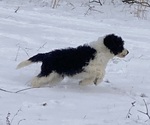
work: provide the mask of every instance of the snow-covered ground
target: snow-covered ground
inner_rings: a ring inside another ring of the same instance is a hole
[[[88,11],[89,7],[86,3],[82,4],[79,0],[73,3],[63,2],[56,9],[52,9],[48,6],[44,7],[32,5],[33,3],[6,2],[0,1],[0,82],[0,125],[150,125],[150,120],[147,113],[146,106],[150,111],[150,81],[149,77],[150,73],[150,16],[147,11],[146,18],[148,19],[140,19],[131,14],[132,9],[130,9],[128,5],[123,5],[119,3],[114,5],[110,3],[108,3],[101,7],[95,4],[91,4],[91,6],[95,6],[94,10]],[[125,41],[125,47],[131,52],[126,58],[122,59],[114,58],[116,59],[111,60],[106,70],[106,75],[103,82],[98,86],[90,86],[82,87],[78,85],[77,81],[66,78],[63,82],[51,88],[49,87],[25,90],[19,92],[18,90],[29,88],[30,80],[40,72],[40,64],[36,64],[19,70],[15,69],[18,63],[40,52],[47,52],[57,48],[62,48],[70,46],[74,47],[95,40],[99,37],[110,33],[114,33],[121,36]],[[15,12],[19,6],[19,10],[15,13]]]

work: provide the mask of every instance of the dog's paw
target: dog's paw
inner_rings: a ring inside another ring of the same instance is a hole
[[[86,85],[92,84],[93,82],[93,78],[88,78],[81,80],[79,83],[79,85],[85,86]]]
[[[96,85],[96,86],[102,82],[104,80],[100,78],[95,78],[94,82],[93,80],[94,85]]]
[[[79,85],[84,86],[87,84],[84,84],[82,80],[80,82],[79,80]]]
[[[98,79],[97,77],[94,81],[94,85],[96,85],[97,87],[98,83]]]

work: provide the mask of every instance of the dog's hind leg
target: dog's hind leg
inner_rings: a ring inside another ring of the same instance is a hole
[[[52,81],[55,76],[55,74],[53,73],[49,74],[48,76],[44,76],[40,74],[32,79],[31,86],[35,88],[38,88],[47,84]]]
[[[47,84],[48,84],[50,77],[46,76],[37,76],[33,78],[31,82],[31,86],[35,88],[38,88]]]
[[[54,84],[61,82],[64,78],[64,77],[58,74],[55,74],[55,75],[51,81],[49,81],[49,85]]]
[[[31,86],[35,88],[38,88],[47,84],[52,85],[53,85],[63,80],[63,77],[59,75],[56,73],[51,73],[47,76],[43,76],[40,74],[34,78],[33,79],[31,83]]]

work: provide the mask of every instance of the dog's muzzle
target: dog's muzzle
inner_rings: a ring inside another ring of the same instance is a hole
[[[118,57],[123,58],[130,53],[129,52],[127,49],[124,49],[122,52],[117,55]]]

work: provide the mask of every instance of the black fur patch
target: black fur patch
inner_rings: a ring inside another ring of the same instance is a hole
[[[52,71],[56,72],[62,76],[68,75],[66,76],[72,76],[83,71],[84,71],[83,67],[89,64],[90,60],[93,60],[95,56],[96,50],[87,45],[83,45],[85,46],[80,46],[76,48],[70,48],[58,50],[55,50],[51,52],[47,53],[42,57],[41,54],[36,55],[39,61],[41,57],[42,61],[41,72],[39,75],[39,77],[44,76],[48,76]],[[30,60],[31,62],[32,60],[33,59],[31,57]],[[35,61],[35,58],[33,58],[34,59],[33,61]],[[37,56],[39,55],[39,58]]]
[[[113,34],[109,34],[111,35],[107,35],[104,39],[104,44],[110,51],[112,53],[115,55],[116,55],[122,52],[124,49],[123,44],[124,46],[124,42],[121,37],[119,37]]]
[[[29,61],[36,62],[42,62],[44,58],[47,53],[42,53],[38,54],[28,59]]]

